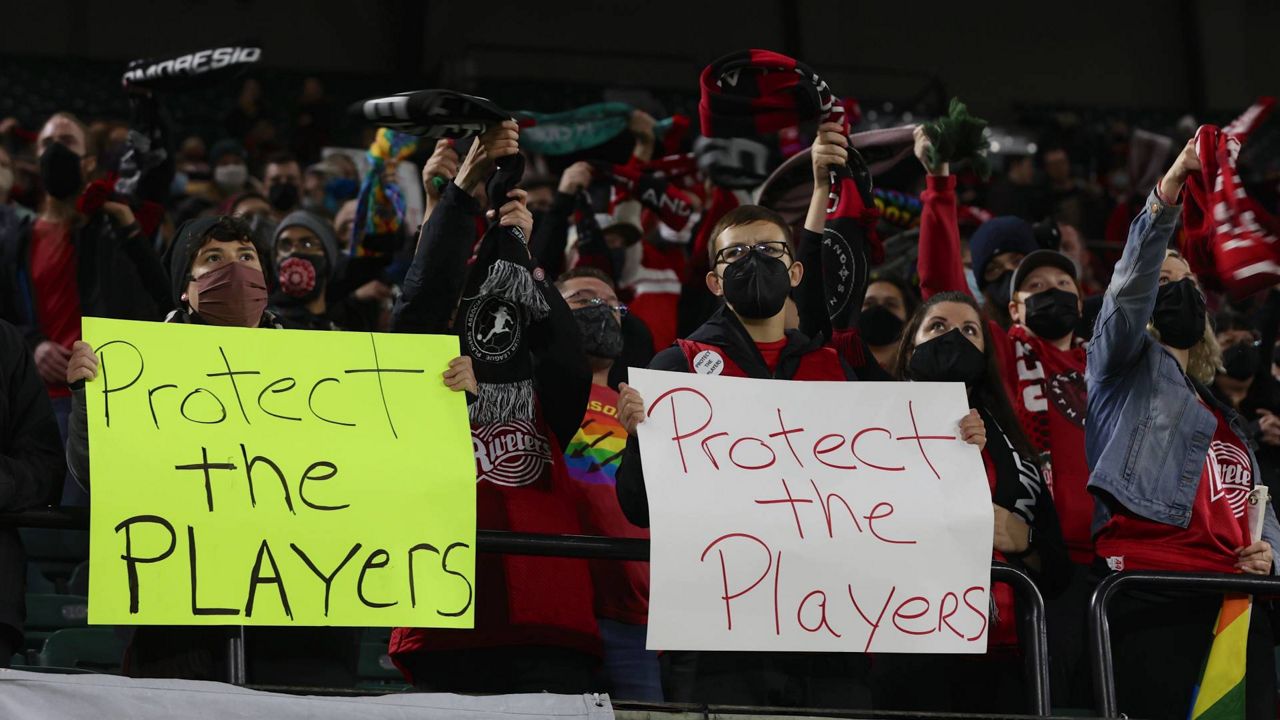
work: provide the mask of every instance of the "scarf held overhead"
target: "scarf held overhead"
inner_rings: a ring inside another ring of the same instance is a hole
[[[1231,124],[1221,128],[1206,124],[1197,131],[1194,144],[1203,169],[1187,179],[1183,220],[1186,233],[1183,249],[1193,271],[1203,279],[1240,297],[1274,286],[1280,279],[1280,217],[1250,194],[1241,176],[1240,159],[1257,131],[1265,125],[1275,130],[1277,118],[1272,117],[1276,98],[1262,98]]]

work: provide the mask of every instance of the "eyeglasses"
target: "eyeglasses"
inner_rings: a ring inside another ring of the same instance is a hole
[[[566,302],[579,308],[589,306],[606,306],[618,313],[620,317],[625,317],[628,312],[628,307],[623,303],[611,304],[606,299],[595,296],[582,297],[575,293],[566,298]]]
[[[281,237],[277,242],[277,251],[281,253],[287,254],[295,252],[299,250],[308,251],[313,251],[322,247],[321,242],[317,239],[310,236],[297,240],[287,237]]]
[[[715,264],[732,263],[745,257],[751,252],[757,252],[767,258],[780,260],[789,254],[789,248],[786,242],[776,241],[768,241],[749,245],[733,245],[722,249],[716,254]]]

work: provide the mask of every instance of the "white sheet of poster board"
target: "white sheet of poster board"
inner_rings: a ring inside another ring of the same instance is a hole
[[[949,383],[787,382],[632,369],[629,380],[644,398],[649,416],[638,428],[650,510],[652,550],[648,648],[670,650],[805,651],[979,653],[986,651],[993,520],[990,490],[980,451],[960,438],[958,422],[970,411],[962,385]]]

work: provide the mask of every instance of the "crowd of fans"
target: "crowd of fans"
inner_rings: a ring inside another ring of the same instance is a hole
[[[1026,569],[1048,600],[1055,704],[1092,705],[1083,640],[1087,597],[1100,578],[1114,571],[1148,569],[1264,574],[1275,572],[1271,546],[1280,541],[1273,510],[1267,510],[1262,542],[1251,542],[1245,499],[1280,473],[1280,366],[1274,363],[1280,291],[1229,298],[1179,253],[1184,184],[1206,171],[1186,125],[1152,130],[1116,123],[1087,142],[1049,127],[1021,132],[1034,140],[965,158],[949,150],[980,122],[954,107],[944,121],[900,131],[882,142],[859,129],[859,110],[850,100],[833,105],[837,113],[761,130],[769,141],[743,147],[696,135],[697,119],[660,118],[617,103],[550,115],[500,115],[455,138],[381,130],[366,136],[368,149],[333,147],[335,112],[318,81],[308,80],[285,129],[276,128],[257,80],[246,79],[223,116],[219,136],[186,135],[163,122],[163,93],[134,89],[134,118],[80,118],[66,111],[29,123],[0,121],[0,510],[91,503],[84,383],[97,375],[94,349],[80,339],[84,316],[293,330],[458,333],[465,353],[443,375],[449,388],[467,393],[476,446],[479,527],[647,538],[648,504],[636,428],[644,420],[644,399],[625,383],[628,366],[698,373],[700,358],[717,357],[716,373],[778,381],[944,381],[965,383],[973,412],[959,425],[965,440],[981,447],[992,494],[994,558]],[[416,688],[452,692],[611,692],[616,699],[811,707],[1017,712],[1026,706],[1012,596],[994,588],[989,652],[982,656],[653,652],[645,649],[648,564],[520,556],[482,556],[478,560],[474,631],[396,628],[389,654]],[[1138,717],[1185,717],[1221,598],[1157,594],[1128,597],[1113,617],[1121,710]],[[252,629],[250,668],[258,682],[341,685],[352,676],[356,638],[346,629]],[[217,628],[140,628],[132,636],[124,667],[134,676],[223,679],[225,631]],[[1249,717],[1273,716],[1276,674],[1268,603],[1255,603],[1246,665]],[[0,530],[0,663],[22,644],[23,554],[12,528]],[[824,251],[835,197],[852,239],[844,254]],[[728,122],[704,74],[702,134]],[[487,438],[516,433],[521,442],[488,444]]]

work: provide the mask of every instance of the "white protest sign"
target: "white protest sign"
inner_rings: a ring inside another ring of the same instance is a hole
[[[962,384],[787,382],[632,369],[629,380],[645,400],[648,417],[638,428],[651,518],[651,581],[648,648],[668,650],[813,651],[944,653],[981,653],[986,651],[993,525],[990,489],[980,451],[962,441],[957,424],[969,411]]]

